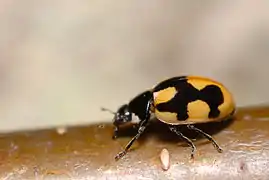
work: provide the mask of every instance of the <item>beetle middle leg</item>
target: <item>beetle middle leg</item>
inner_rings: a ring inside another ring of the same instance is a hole
[[[191,159],[195,158],[194,157],[195,151],[196,153],[196,148],[193,142],[187,137],[182,134],[177,128],[178,127],[173,126],[169,126],[169,129],[173,132],[175,133],[187,143],[188,143],[188,144],[191,148],[192,149],[191,152]]]
[[[189,124],[188,126],[187,124],[187,128],[191,130],[193,130],[202,135],[210,141],[216,149],[217,151],[221,153],[222,151],[223,153],[223,151],[214,139],[208,134],[199,129],[194,126]]]

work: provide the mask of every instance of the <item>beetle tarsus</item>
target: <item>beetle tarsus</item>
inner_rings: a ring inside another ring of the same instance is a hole
[[[194,159],[195,151],[196,153],[196,148],[192,142],[191,149],[192,147],[191,154],[191,159]]]
[[[118,138],[118,134],[119,128],[118,126],[115,126],[114,131],[112,138],[113,139],[117,139]]]
[[[118,135],[114,134],[113,133],[112,139],[114,140],[118,138]]]
[[[222,153],[223,151],[223,149],[218,146],[215,146],[215,147],[219,153]]]
[[[210,141],[218,152],[220,153],[224,152],[223,151],[214,139],[208,134],[199,129],[194,126],[189,124],[188,126],[187,124],[188,129],[193,130],[202,135]]]
[[[123,151],[119,153],[115,156],[115,160],[119,160],[120,159],[124,156],[126,155],[127,151]]]
[[[191,154],[191,158],[189,159],[194,160],[194,154]]]
[[[113,140],[114,138],[114,140],[118,138],[118,131],[114,131],[112,138]]]
[[[169,127],[171,131],[175,133],[182,139],[187,143],[188,143],[188,144],[191,148],[191,159],[194,159],[194,156],[196,152],[196,148],[192,141],[187,137],[182,134],[175,126],[171,126]]]

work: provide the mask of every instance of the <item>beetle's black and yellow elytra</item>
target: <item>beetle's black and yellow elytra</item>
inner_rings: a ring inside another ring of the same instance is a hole
[[[115,158],[118,159],[125,155],[136,139],[143,133],[150,118],[151,112],[155,115],[157,119],[168,125],[171,131],[175,133],[187,142],[192,148],[191,158],[193,156],[196,149],[192,141],[182,134],[177,128],[178,125],[187,125],[188,128],[201,134],[213,143],[213,144],[220,153],[222,150],[211,136],[202,131],[194,126],[194,124],[221,121],[229,118],[235,113],[235,103],[232,95],[226,87],[218,82],[208,78],[196,76],[180,76],[178,77],[174,77],[161,82],[151,89],[144,92],[135,97],[127,104],[122,105],[115,114],[113,121],[115,126],[113,138],[116,138],[120,126],[133,120],[132,115],[136,115],[139,119],[138,127],[138,131],[135,137],[129,142],[125,148],[125,150],[118,154]]]
[[[232,114],[235,108],[234,100],[231,94],[222,84],[207,78],[192,76],[186,77],[178,77],[172,78],[162,82],[156,86],[153,90],[153,106],[154,112],[156,116],[159,120],[172,125],[203,123],[214,121],[218,121],[223,119]]]

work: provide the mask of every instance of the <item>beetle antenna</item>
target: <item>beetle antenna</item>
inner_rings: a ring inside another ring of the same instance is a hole
[[[101,111],[106,111],[110,112],[110,113],[115,115],[116,113],[109,109],[102,107],[101,106]]]

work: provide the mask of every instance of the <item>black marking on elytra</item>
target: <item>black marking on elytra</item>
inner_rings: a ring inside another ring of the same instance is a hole
[[[182,82],[186,82],[187,80],[187,76],[177,76],[179,77],[174,77],[164,81],[155,86],[153,90],[155,92],[162,90],[168,87],[174,87],[175,85],[176,84],[177,84],[182,81]]]
[[[218,86],[214,85],[209,85],[207,86],[201,90],[200,91],[199,99],[207,103],[210,108],[210,111],[208,117],[211,118],[215,118],[219,116],[220,112],[218,108],[218,106],[222,104],[224,102],[224,98],[222,92]]]
[[[215,118],[219,116],[220,112],[218,108],[218,106],[222,104],[224,101],[223,95],[219,87],[215,85],[209,85],[202,89],[200,91],[193,86],[189,83],[187,82],[187,78],[181,77],[177,78],[174,78],[165,82],[160,84],[154,88],[154,92],[164,89],[168,87],[175,87],[177,91],[176,96],[175,94],[174,98],[167,102],[163,103],[157,104],[156,109],[161,112],[168,112],[177,113],[177,119],[181,121],[185,121],[189,118],[188,111],[188,103],[198,100],[201,100],[207,103],[210,108],[210,111],[208,115],[209,118]]]
[[[163,103],[157,104],[156,109],[161,112],[172,112],[177,113],[177,119],[184,121],[185,120],[189,118],[187,107],[188,103],[189,103],[198,99],[199,97],[199,90],[198,90],[195,88],[185,80],[181,80],[173,84],[173,87],[175,87],[177,91],[178,91],[174,97],[174,98],[167,102]]]

